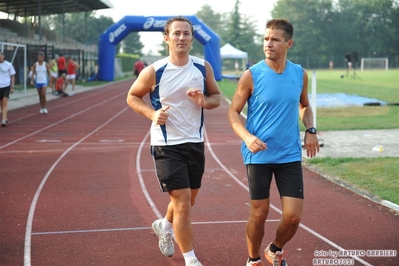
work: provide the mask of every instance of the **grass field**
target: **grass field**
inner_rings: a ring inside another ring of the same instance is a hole
[[[306,159],[306,164],[326,175],[335,177],[345,183],[354,190],[370,195],[374,198],[388,200],[399,205],[399,158],[386,157],[374,158],[317,158],[311,159]],[[317,83],[317,93],[345,93],[351,95],[357,95],[376,99],[390,103],[399,103],[399,69],[385,71],[356,71],[357,76],[361,79],[351,79],[346,77],[346,70],[332,70],[316,71]],[[399,128],[399,105],[394,105],[335,108],[317,108],[317,126],[320,131],[371,129],[386,129]],[[219,84],[223,95],[231,99],[236,89],[236,81],[222,80]],[[312,71],[308,71],[309,77],[309,91],[311,94]]]

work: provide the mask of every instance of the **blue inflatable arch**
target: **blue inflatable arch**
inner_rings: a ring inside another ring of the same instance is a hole
[[[143,16],[125,16],[118,22],[113,25],[100,36],[99,43],[98,66],[98,79],[105,81],[114,81],[114,61],[116,54],[115,46],[125,38],[130,32],[149,31],[159,31],[163,32],[165,23],[171,16],[151,16],[147,17]],[[214,71],[215,79],[219,81],[222,79],[222,73],[220,51],[220,37],[208,27],[208,26],[195,16],[185,16],[192,22],[194,29],[194,36],[204,47],[204,54],[205,58],[212,66]]]

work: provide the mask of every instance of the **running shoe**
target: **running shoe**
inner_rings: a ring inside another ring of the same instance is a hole
[[[197,258],[191,258],[186,264],[186,266],[203,266],[198,260]]]
[[[152,224],[152,226],[153,230],[158,237],[159,241],[159,246],[160,250],[164,255],[168,257],[172,257],[174,253],[173,234],[173,230],[170,231],[165,233],[161,227],[162,218],[158,220],[155,220]],[[192,265],[196,265],[196,264],[192,264]],[[198,265],[202,265],[200,264],[198,264]]]
[[[75,94],[73,90],[69,95],[72,96],[76,95]]]
[[[8,124],[8,120],[7,119],[3,119],[2,122],[2,126],[4,127]]]
[[[263,266],[263,265],[260,259],[256,261],[247,261],[247,262],[246,266]]]
[[[270,251],[270,245],[272,244],[269,244],[265,250],[264,253],[265,257],[269,263],[270,263],[274,266],[288,266],[288,265],[284,259],[284,255],[286,255],[286,252],[284,251],[278,251],[274,253]]]
[[[43,108],[43,112],[44,114],[48,114],[48,112],[47,108]]]
[[[44,114],[44,109],[42,107],[39,112],[40,114]]]

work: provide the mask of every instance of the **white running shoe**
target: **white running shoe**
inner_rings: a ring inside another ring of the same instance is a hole
[[[70,96],[74,96],[75,94],[73,90],[69,95]]]
[[[159,248],[162,253],[163,254],[168,257],[172,257],[174,253],[173,234],[173,230],[169,231],[170,232],[165,233],[161,227],[162,218],[158,220],[155,220],[152,224],[152,226],[153,230],[158,237],[159,239]]]
[[[48,114],[48,112],[47,108],[43,108],[43,112],[44,114]]]
[[[39,112],[40,114],[44,114],[44,109],[42,107]]]
[[[186,264],[186,266],[203,266],[198,260],[197,258],[191,258]]]
[[[7,119],[3,119],[2,122],[2,126],[4,127],[8,124],[8,120]]]
[[[263,265],[260,259],[256,261],[247,261],[246,266],[263,266]]]
[[[265,258],[267,259],[269,263],[270,263],[274,266],[288,266],[287,262],[284,259],[284,257],[287,253],[284,251],[278,251],[274,253],[270,251],[270,245],[273,243],[270,243],[266,248],[264,251]]]

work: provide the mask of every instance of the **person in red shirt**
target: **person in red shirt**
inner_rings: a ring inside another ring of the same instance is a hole
[[[74,94],[75,87],[76,71],[79,67],[79,66],[70,56],[68,57],[67,58],[67,70],[66,81],[65,90],[70,82],[72,86],[72,91],[70,94],[72,97]]]
[[[142,70],[143,70],[145,66],[144,62],[139,59],[134,63],[134,74],[136,77],[136,79]]]
[[[55,86],[57,95],[60,96],[65,96],[63,97],[69,96],[65,91],[65,83],[66,75],[64,72],[57,80]]]
[[[66,60],[63,54],[59,54],[61,55],[59,56],[57,61],[58,67],[58,75],[60,78],[62,74],[65,73],[66,73]]]

